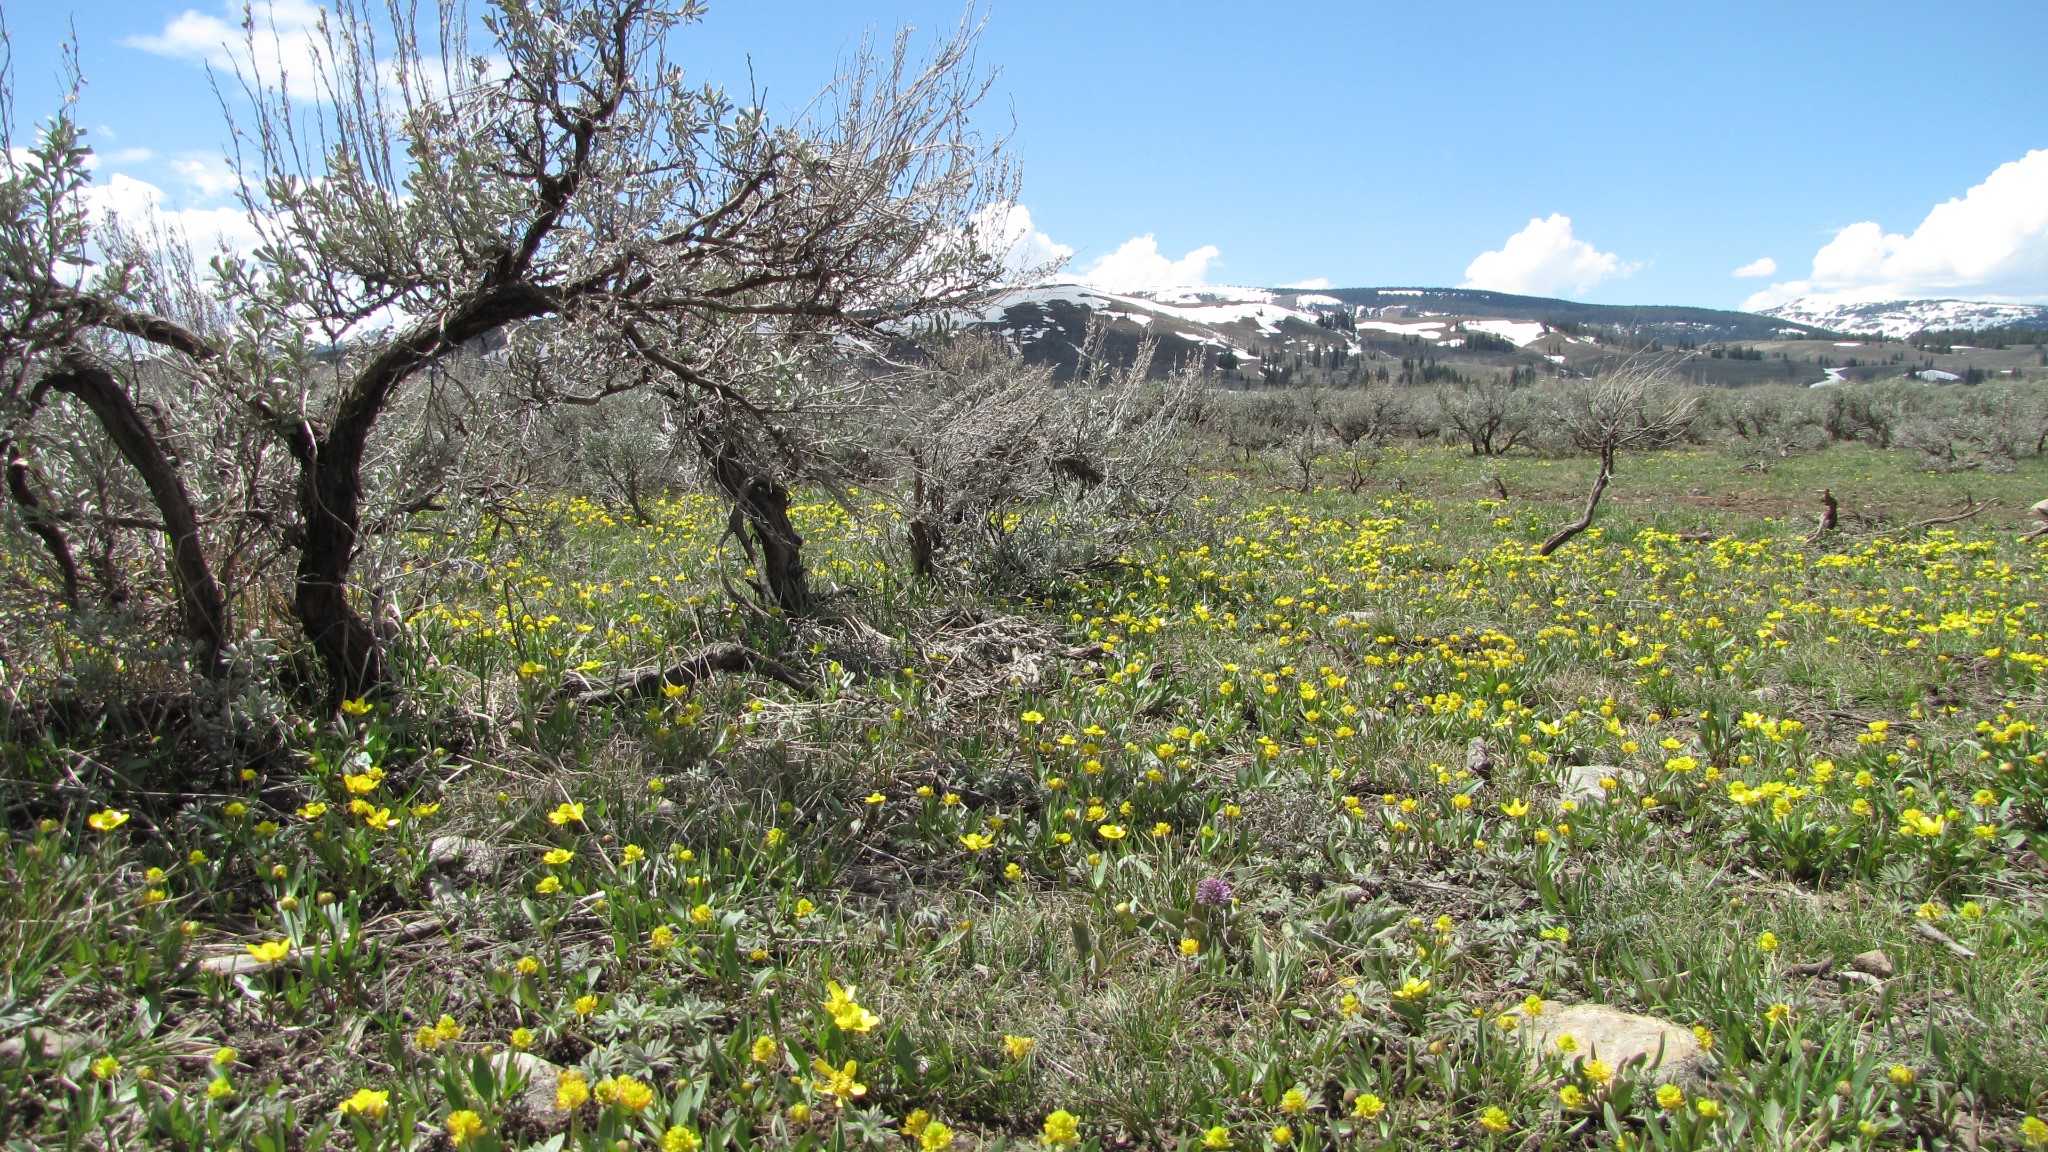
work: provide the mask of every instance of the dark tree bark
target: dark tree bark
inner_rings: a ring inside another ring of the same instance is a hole
[[[140,474],[158,510],[170,547],[172,576],[185,634],[199,646],[202,669],[211,677],[226,672],[225,650],[230,639],[227,602],[205,553],[196,508],[179,469],[143,417],[132,397],[111,371],[75,347],[63,351],[60,370],[42,379],[38,389],[69,393],[91,410],[123,458]]]
[[[942,498],[932,499],[938,495],[928,491],[922,453],[912,451],[913,483],[912,506],[916,511],[908,526],[908,542],[913,575],[920,579],[930,579],[936,575],[938,554],[944,549],[944,531],[934,508],[928,506],[928,498],[933,505],[943,503]]]
[[[1592,524],[1601,497],[1613,476],[1615,449],[1611,442],[1601,446],[1600,453],[1600,468],[1581,517],[1544,541],[1537,549],[1537,555],[1546,557]]]
[[[808,613],[812,605],[807,574],[802,557],[803,540],[788,519],[789,491],[768,469],[749,465],[715,427],[708,423],[697,428],[696,442],[713,480],[734,504],[728,531],[739,540],[757,574],[756,585],[766,605],[797,617]]]
[[[81,572],[67,536],[55,518],[36,495],[31,480],[28,462],[17,451],[12,439],[0,438],[0,455],[5,457],[6,485],[24,526],[41,541],[59,571],[66,606],[75,612],[81,605]]]
[[[400,385],[413,374],[450,351],[505,324],[550,313],[558,307],[561,296],[521,279],[486,287],[450,313],[417,324],[357,371],[338,405],[332,425],[321,435],[302,423],[287,441],[301,468],[298,489],[301,535],[294,601],[302,628],[327,672],[329,705],[375,693],[387,682],[384,653],[371,626],[349,602],[346,584],[361,530],[362,466],[370,434]]]
[[[913,576],[922,579],[930,579],[936,575],[936,556],[943,546],[943,532],[937,524],[920,517],[911,521],[908,530],[908,540]]]

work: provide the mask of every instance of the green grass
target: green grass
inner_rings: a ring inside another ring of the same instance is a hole
[[[1288,492],[1279,460],[1205,479],[1201,503],[1119,563],[1002,602],[905,577],[889,501],[799,510],[816,571],[844,592],[813,622],[749,620],[716,593],[717,507],[680,497],[639,527],[579,501],[537,501],[520,526],[411,539],[404,696],[303,730],[221,794],[124,792],[117,779],[165,779],[189,744],[17,737],[6,751],[12,823],[0,889],[0,1036],[44,1026],[83,1038],[66,1056],[0,1066],[0,1137],[20,1147],[443,1147],[461,1129],[467,1147],[993,1147],[1064,1141],[1063,1111],[1080,1147],[1294,1146],[1487,1148],[2020,1146],[2048,1091],[2048,943],[2040,551],[2011,532],[2047,477],[2036,459],[2006,473],[1928,474],[1907,454],[1836,448],[1752,470],[1711,451],[1626,456],[1595,529],[1544,562],[1530,549],[1575,512],[1590,471],[1583,461],[1393,451],[1361,491]],[[1498,1023],[1528,998],[1599,1001],[1711,1032],[1713,1056],[1674,1109],[1633,1069],[1608,1082]],[[560,677],[646,663],[738,635],[817,672],[810,693],[740,678],[609,710],[556,707]],[[584,1073],[596,1097],[570,1110],[530,1109],[490,1055],[511,1045]],[[496,846],[504,858],[468,877],[430,869],[428,845],[453,834]],[[291,960],[233,977],[199,962],[288,941]],[[1881,988],[1836,977],[1849,958],[1878,948],[1898,970]],[[1847,532],[1807,543],[1820,487],[1843,498]],[[1568,801],[1568,766],[1611,765],[1603,800]],[[1901,530],[1962,500],[1998,504],[1948,531]],[[66,669],[112,668],[114,649],[63,636]],[[17,694],[48,689],[54,656],[11,666]],[[1471,739],[1485,740],[1492,767],[1467,771]],[[862,1007],[825,1008],[833,982]]]

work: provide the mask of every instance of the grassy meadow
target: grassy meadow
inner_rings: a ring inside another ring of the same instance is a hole
[[[110,715],[88,733],[21,735],[4,750],[9,833],[0,854],[0,1079],[0,1140],[9,1148],[703,1149],[2020,1148],[2048,1139],[2048,735],[2043,734],[2043,548],[2017,539],[2048,472],[2036,457],[2005,472],[1923,472],[1910,453],[1846,446],[1759,463],[1703,450],[1625,456],[1595,527],[1545,560],[1533,548],[1580,509],[1590,461],[1392,448],[1351,492],[1335,459],[1305,493],[1279,458],[1210,460],[1186,513],[1107,562],[995,596],[910,579],[894,498],[863,492],[797,510],[823,606],[802,622],[740,612],[719,584],[724,506],[692,495],[650,504],[648,523],[582,500],[537,499],[478,528],[424,525],[380,558],[404,695],[351,704],[203,795],[160,783],[189,745]],[[1605,1061],[1538,1025],[1580,1001],[1658,1018],[1692,1034],[1703,1055],[1683,1080]],[[735,638],[782,656],[798,682],[725,674],[630,701],[571,704],[559,687]],[[112,675],[113,649],[44,621],[18,628],[1,675],[10,692]],[[1841,530],[1809,540],[1823,487],[1842,501]],[[1012,532],[1084,532],[1026,509]]]

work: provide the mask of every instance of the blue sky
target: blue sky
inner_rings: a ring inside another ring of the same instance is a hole
[[[1012,133],[1033,231],[1073,252],[1072,271],[1106,282],[1493,286],[1597,301],[1735,306],[1805,293],[2048,300],[2048,88],[2027,56],[2048,30],[2048,3],[1913,4],[1284,3],[995,0],[987,6],[980,61],[1001,71],[986,123]],[[200,61],[209,29],[233,16],[223,4],[110,0],[88,5],[9,3],[20,117],[46,110],[55,90],[56,48],[74,19],[90,86],[82,109],[110,183],[117,174],[172,209],[221,210],[223,128]],[[963,3],[852,4],[810,0],[715,0],[705,22],[680,34],[674,53],[701,78],[765,89],[772,109],[801,105],[863,36],[907,24],[935,36],[961,19]],[[1738,278],[1735,269],[1767,259],[1776,271]]]

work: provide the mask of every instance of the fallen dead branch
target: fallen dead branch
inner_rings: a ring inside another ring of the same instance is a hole
[[[1965,508],[1962,512],[1933,517],[1913,523],[1900,530],[1904,532],[1911,532],[1972,519],[1985,509],[1996,505],[1997,501],[1993,500],[1980,505],[1976,503],[1972,497],[1967,494]]]
[[[727,642],[708,646],[672,665],[646,667],[622,671],[607,681],[595,681],[579,674],[571,674],[563,683],[556,696],[579,706],[602,706],[626,700],[651,696],[668,686],[691,687],[714,673],[750,674],[773,680],[799,691],[809,691],[813,684],[806,676],[776,660],[737,643]]]

